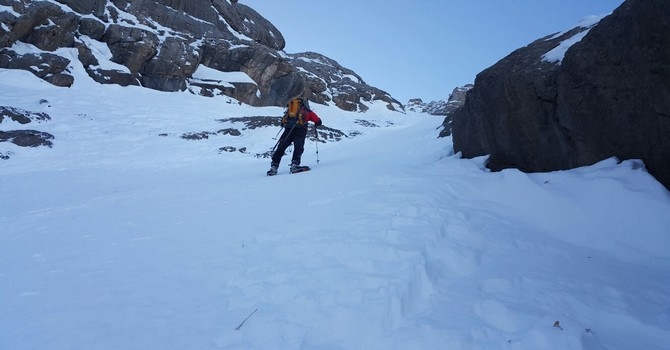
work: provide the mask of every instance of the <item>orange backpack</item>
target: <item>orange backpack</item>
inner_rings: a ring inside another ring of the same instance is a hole
[[[282,124],[286,127],[291,128],[297,125],[302,127],[305,123],[304,117],[302,111],[304,104],[303,100],[300,98],[293,98],[288,102],[287,109],[282,119]]]

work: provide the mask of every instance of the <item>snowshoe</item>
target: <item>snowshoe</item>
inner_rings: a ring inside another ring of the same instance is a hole
[[[293,174],[307,171],[311,170],[309,166],[292,166],[290,170],[290,173]]]

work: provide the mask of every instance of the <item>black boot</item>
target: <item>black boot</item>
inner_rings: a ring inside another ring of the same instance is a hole
[[[270,170],[267,171],[267,176],[272,176],[277,175],[278,171],[278,164],[274,164],[274,162],[271,166]]]
[[[292,161],[291,165],[290,166],[290,172],[293,173],[297,171],[300,167],[300,163],[296,161]]]

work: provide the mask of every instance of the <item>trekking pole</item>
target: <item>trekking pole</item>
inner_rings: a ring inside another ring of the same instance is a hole
[[[277,138],[284,128],[283,124],[280,128],[280,129],[276,135],[273,139],[274,140],[278,139]]]
[[[284,128],[283,124],[280,128],[279,132],[277,134],[273,139],[273,140],[277,140],[276,144],[274,146],[271,151],[271,153],[275,153],[274,152],[280,141],[278,138],[279,134],[281,133]]]
[[[317,127],[315,124],[314,128],[316,141],[316,153],[317,163],[318,165],[320,161],[319,159],[319,155],[318,146],[319,140]]]
[[[270,152],[272,154],[274,154],[275,150],[276,149],[278,145],[281,140],[280,139],[278,140],[277,141],[273,147]]]

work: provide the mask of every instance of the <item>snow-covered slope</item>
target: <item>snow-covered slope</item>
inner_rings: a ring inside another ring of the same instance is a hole
[[[525,174],[512,170],[492,174],[483,167],[484,159],[462,160],[452,152],[451,138],[436,138],[441,118],[419,114],[401,115],[373,103],[365,116],[313,105],[326,126],[349,135],[339,142],[308,142],[302,163],[313,166],[313,171],[289,176],[285,160],[278,177],[265,177],[270,161],[255,156],[272,148],[278,128],[246,129],[239,137],[217,132],[197,142],[179,137],[185,133],[221,129],[220,118],[280,115],[280,108],[251,108],[231,101],[129,87],[102,86],[79,78],[71,89],[55,88],[25,72],[0,70],[0,105],[49,114],[53,119],[34,126],[55,136],[53,148],[19,148],[7,142],[0,143],[0,152],[11,153],[11,158],[0,162],[0,349],[648,349],[666,349],[670,337],[670,194],[634,161],[619,163],[612,159],[587,168],[543,174]],[[225,145],[247,146],[247,152],[219,152]],[[0,130],[25,128],[5,119]]]

